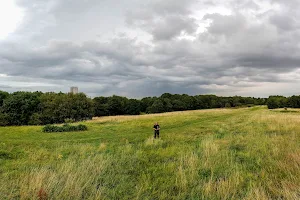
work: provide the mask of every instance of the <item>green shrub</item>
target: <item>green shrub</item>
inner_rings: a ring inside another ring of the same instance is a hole
[[[87,130],[87,126],[81,124],[77,126],[79,132],[80,131],[86,131]]]
[[[76,126],[72,126],[68,124],[64,124],[63,126],[49,125],[44,126],[42,130],[44,132],[50,133],[53,132],[70,132],[81,131],[85,131],[87,130],[87,126],[86,125],[82,125],[82,124]]]

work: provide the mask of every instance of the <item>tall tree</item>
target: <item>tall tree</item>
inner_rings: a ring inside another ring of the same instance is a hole
[[[0,108],[3,104],[3,102],[9,95],[9,93],[4,91],[0,91]]]
[[[108,98],[108,103],[107,101],[108,107],[109,115],[121,115],[125,114],[125,108],[127,104],[128,100],[126,97],[122,97],[114,95],[114,96]]]
[[[27,125],[29,121],[32,114],[38,111],[39,106],[40,102],[39,96],[42,94],[38,92],[33,93],[29,92],[16,92],[10,95],[4,100],[2,108],[3,112],[6,113],[8,121],[9,121],[9,125]]]
[[[148,112],[151,113],[160,113],[165,112],[164,105],[161,99],[156,99],[153,104],[149,107],[147,109]]]
[[[129,100],[126,107],[125,108],[125,113],[131,115],[136,115],[140,114],[141,110],[141,102],[139,100],[133,99],[129,99]]]
[[[104,116],[108,116],[109,114],[108,106],[107,101],[108,103],[108,97],[95,97],[93,100],[94,102],[95,116],[99,117]]]

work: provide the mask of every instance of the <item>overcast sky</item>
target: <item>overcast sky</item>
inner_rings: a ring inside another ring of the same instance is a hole
[[[275,94],[288,95],[300,95],[300,0],[142,0],[4,0],[0,4],[0,89],[11,92],[19,90],[32,91],[60,91],[67,92],[71,86],[78,86],[80,91],[92,96],[108,96],[113,94],[131,97],[139,97],[159,95],[163,93],[214,94],[226,96],[235,95],[263,97]]]

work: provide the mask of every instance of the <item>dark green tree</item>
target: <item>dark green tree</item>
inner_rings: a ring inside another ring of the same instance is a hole
[[[0,108],[3,104],[3,102],[9,95],[9,93],[4,91],[0,91]]]
[[[146,98],[142,98],[141,101],[141,112],[147,112],[148,109],[151,105],[152,107],[152,105],[157,98],[158,97],[144,97]]]
[[[125,113],[129,115],[139,115],[141,111],[141,102],[139,100],[133,99],[129,99],[126,107],[125,108]]]
[[[164,105],[161,99],[156,99],[158,100],[155,100],[153,104],[151,106],[147,108],[147,112],[152,113],[161,113],[165,111],[164,106]]]
[[[94,103],[95,112],[95,116],[99,117],[104,116],[108,116],[109,114],[108,106],[107,101],[108,103],[108,98],[106,97],[97,97],[93,99]]]
[[[41,113],[40,111],[41,116],[40,117],[43,123],[44,124],[63,123],[66,119],[71,119],[75,121],[79,121],[87,119],[91,119],[94,115],[93,102],[90,98],[87,98],[85,94],[81,93],[77,94],[49,93],[45,93],[40,97],[41,103],[40,107]]]
[[[7,120],[9,121],[9,125],[28,125],[30,118],[33,113],[38,112],[40,101],[39,97],[41,96],[41,93],[37,92],[32,93],[30,92],[15,92],[7,97],[4,101],[3,103],[2,110],[7,116]]]
[[[170,99],[168,98],[160,98],[163,103],[164,109],[163,113],[164,112],[169,112],[173,111],[173,106]]]
[[[300,96],[294,96],[296,95],[289,97],[288,99],[288,103],[287,103],[289,107],[296,108],[300,108]]]
[[[111,116],[117,115],[121,115],[125,114],[125,108],[127,105],[128,99],[126,97],[122,97],[114,95],[114,96],[108,98],[108,103],[107,101],[108,107],[109,115],[113,115]]]
[[[280,98],[282,97],[276,96],[271,96],[268,98],[267,105],[269,109],[273,109],[280,108],[281,104],[280,103]]]
[[[185,110],[185,104],[180,100],[178,99],[176,99],[172,101],[172,106],[174,111],[181,111]]]

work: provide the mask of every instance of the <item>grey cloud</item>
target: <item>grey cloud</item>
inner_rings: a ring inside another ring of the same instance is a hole
[[[274,14],[274,15],[270,17],[270,23],[274,25],[280,29],[282,31],[287,31],[296,30],[300,28],[300,25],[298,21],[297,23],[297,19],[293,16],[289,16],[289,14],[285,14],[281,13],[283,14]]]
[[[182,33],[192,34],[196,32],[197,28],[197,24],[193,18],[186,18],[175,16],[169,16],[162,21],[157,23],[153,23],[151,32],[155,39],[158,40],[168,40],[180,35]]]
[[[297,0],[268,0],[272,3],[277,3],[283,6],[291,8],[295,8],[300,5],[300,2]]]
[[[12,89],[68,91],[69,86],[75,85],[90,95],[110,95],[115,94],[136,97],[159,95],[164,92],[196,94],[203,93],[211,93],[232,95],[239,94],[253,94],[256,88],[261,88],[261,83],[270,87],[273,83],[286,84],[297,81],[295,77],[286,78],[285,74],[293,72],[300,68],[299,41],[300,36],[299,25],[299,15],[293,7],[299,6],[295,0],[283,5],[285,1],[265,1],[278,4],[280,9],[270,9],[262,14],[260,10],[262,5],[255,1],[247,0],[239,1],[235,0],[193,1],[170,0],[164,1],[142,1],[132,0],[124,2],[113,0],[98,1],[94,0],[81,1],[35,0],[17,0],[26,11],[23,23],[14,34],[4,41],[0,41],[0,74],[7,74],[6,78],[0,77],[0,87]],[[199,5],[206,6],[224,7],[231,10],[231,15],[226,15],[217,9],[213,12],[206,13],[202,19],[195,14]],[[201,32],[197,31],[202,24],[211,21]]]
[[[191,13],[190,7],[197,2],[194,0],[183,1],[177,0],[173,1],[169,0],[165,1],[158,1],[156,0],[145,3],[146,6],[142,6],[135,10],[131,10],[127,15],[126,21],[129,25],[133,26],[138,27],[146,31],[153,36],[154,39],[159,40],[168,40],[180,35],[182,33],[193,34],[198,29],[197,24],[195,19],[189,16]]]
[[[243,15],[238,14],[229,16],[218,14],[206,14],[203,19],[206,20],[208,19],[213,21],[212,22],[211,24],[208,28],[208,31],[212,34],[221,34],[230,35],[235,34],[241,30],[243,30],[247,23]]]
[[[157,0],[153,0],[155,1],[150,1],[150,8],[155,12],[160,15],[165,15],[176,14],[185,15],[190,13],[191,6],[198,2],[195,0],[188,0],[184,1],[180,0],[167,0],[163,1]]]

